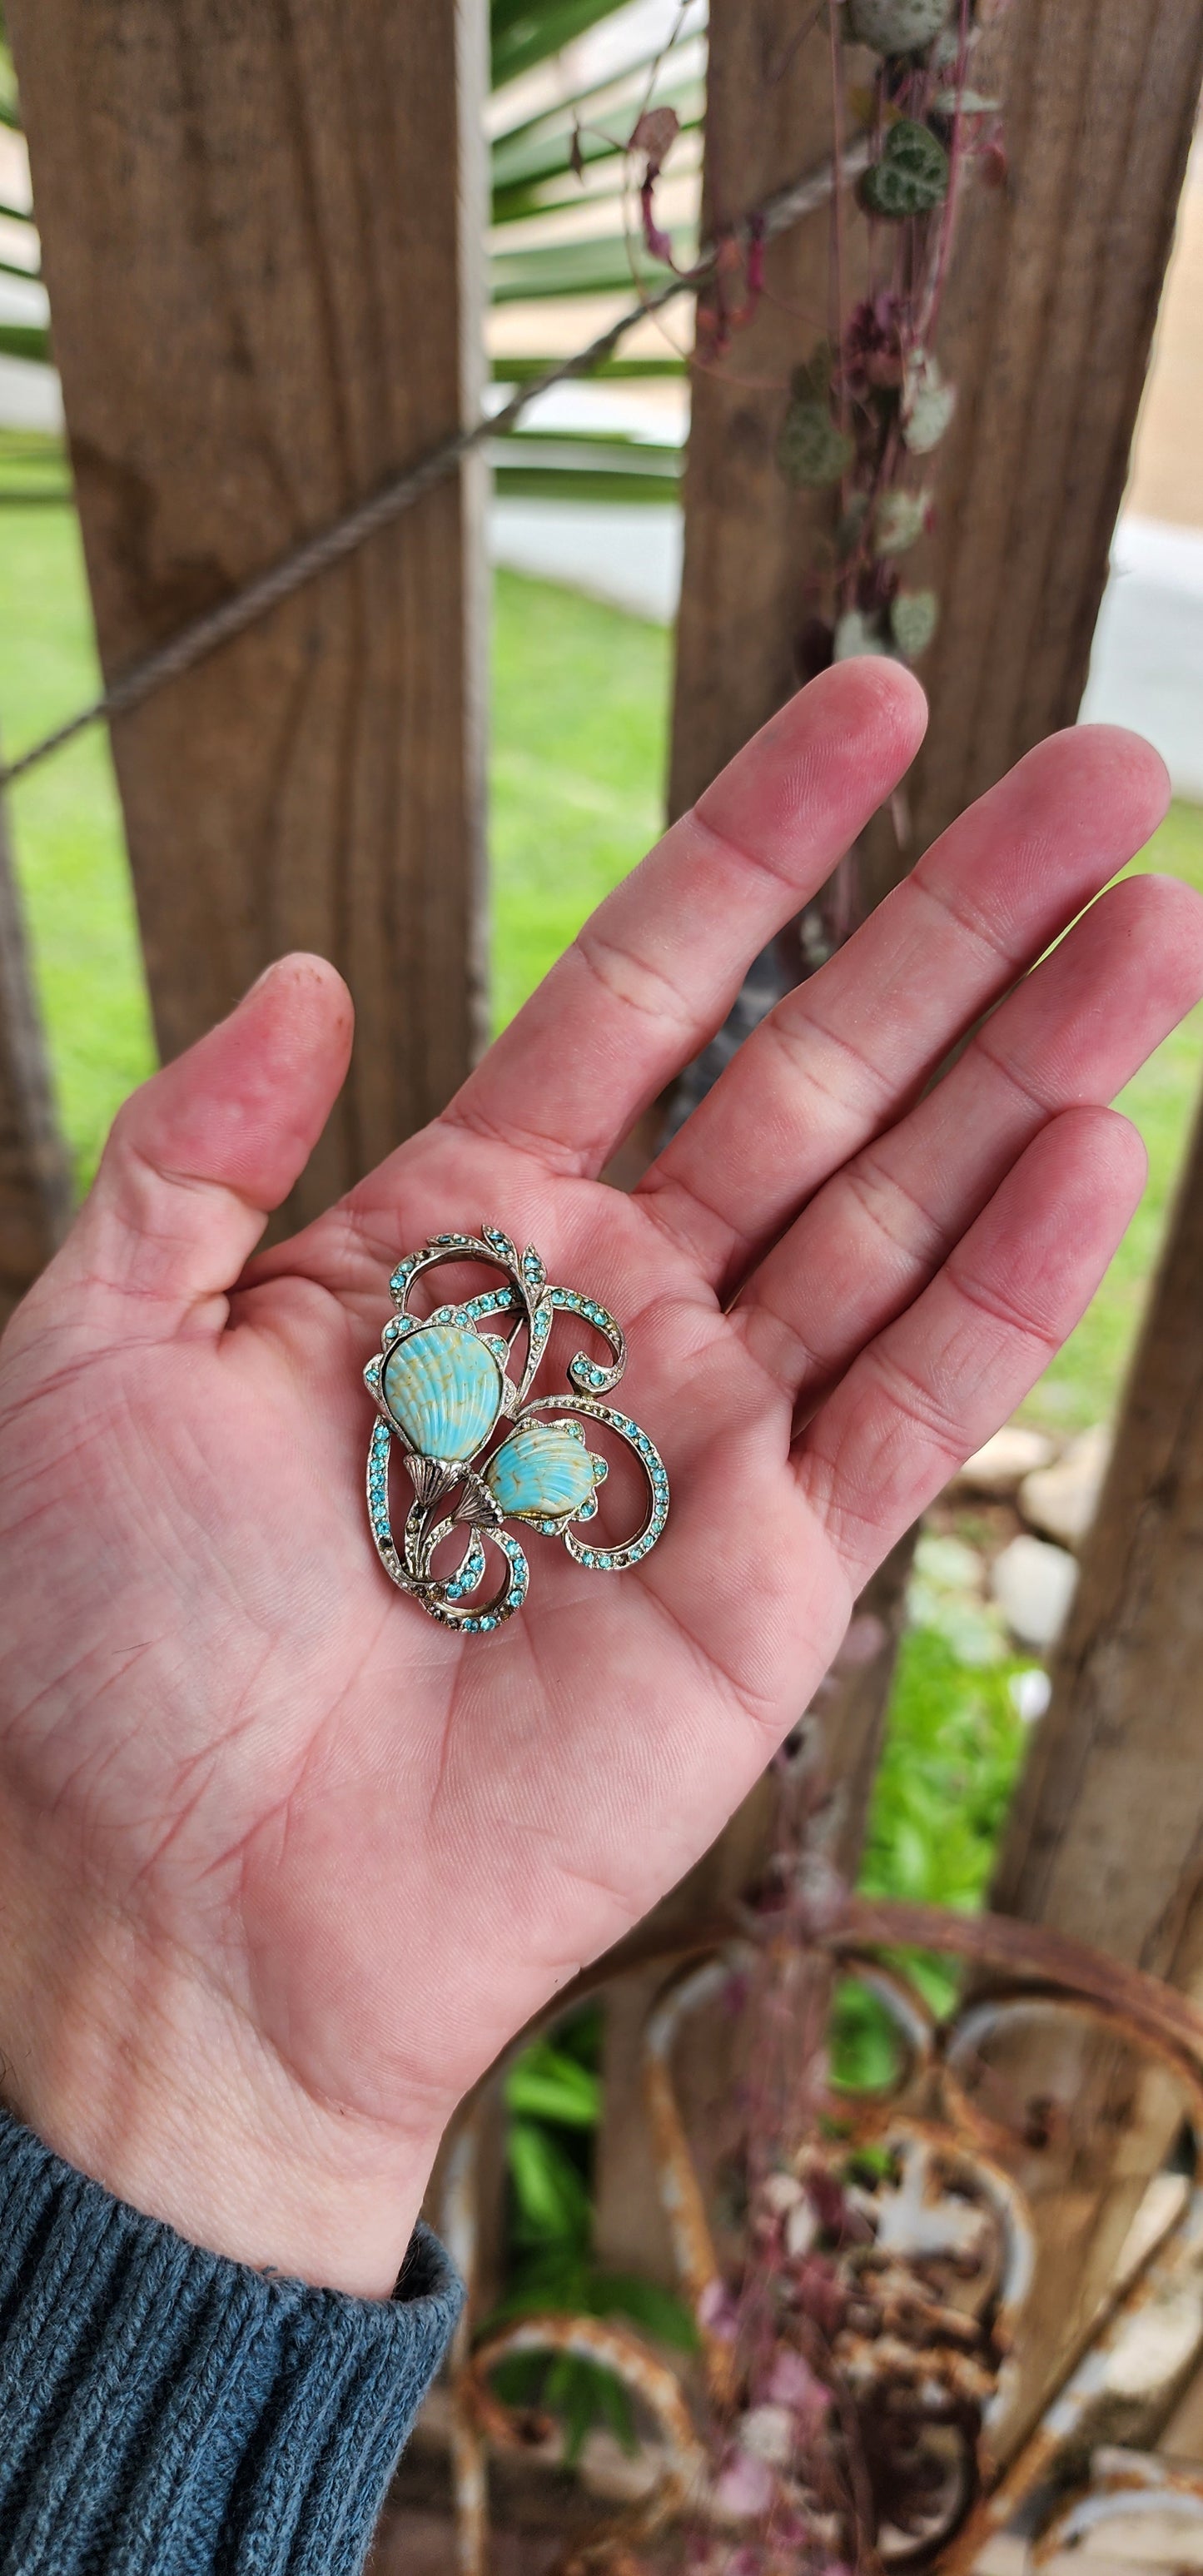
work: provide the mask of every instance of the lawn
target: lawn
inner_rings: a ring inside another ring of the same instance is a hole
[[[493,989],[497,1026],[509,1018],[598,900],[638,859],[659,828],[669,647],[664,632],[553,588],[502,574],[496,582],[493,669],[492,855]],[[115,1108],[153,1064],[153,1046],[116,792],[105,738],[98,732],[70,746],[12,790],[12,828],[65,1125],[81,1181],[89,1177]],[[65,509],[7,507],[0,516],[0,724],[6,749],[27,743],[95,690],[97,674],[76,525]]]
[[[497,1025],[509,1017],[596,901],[639,857],[658,827],[665,760],[670,644],[664,631],[556,588],[502,573],[495,586],[491,843],[494,1001]],[[75,744],[13,790],[11,818],[64,1119],[81,1179],[89,1175],[115,1107],[153,1062],[153,1049],[115,792],[105,741],[98,734]],[[1142,1130],[1151,1160],[1146,1199],[1090,1313],[1024,1408],[1029,1416],[1065,1430],[1094,1421],[1113,1407],[1166,1214],[1203,1059],[1203,1009],[1172,1037],[1130,1086],[1121,1103]],[[6,507],[0,520],[0,724],[6,745],[18,748],[94,689],[96,670],[76,528],[66,509]],[[1178,805],[1137,866],[1167,869],[1203,887],[1203,810]]]

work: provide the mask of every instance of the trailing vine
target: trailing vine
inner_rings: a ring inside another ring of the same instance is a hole
[[[1000,185],[1006,172],[999,103],[971,84],[972,59],[991,0],[823,0],[800,16],[798,43],[826,16],[830,30],[834,162],[844,164],[846,135],[862,135],[867,157],[855,194],[867,228],[868,291],[852,302],[845,295],[846,256],[838,197],[833,203],[830,327],[795,365],[784,395],[776,446],[777,469],[792,487],[833,495],[831,539],[805,573],[809,608],[797,647],[801,677],[855,653],[883,653],[914,664],[930,645],[939,619],[936,593],[909,573],[908,558],[934,519],[933,458],[951,424],[957,396],[936,355],[936,337],[955,224],[970,166],[989,184]],[[765,294],[764,241],[753,221],[718,244],[710,280],[698,300],[694,369],[718,369]],[[639,197],[643,245],[652,256],[671,263],[672,246],[655,213],[655,190],[677,130],[671,108],[643,112],[629,147],[643,158]],[[865,48],[875,59],[867,86],[862,72]]]

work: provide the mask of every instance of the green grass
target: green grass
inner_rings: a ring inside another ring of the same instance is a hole
[[[1153,1273],[1203,1075],[1203,1003],[1163,1044],[1119,1097],[1118,1105],[1140,1129],[1150,1160],[1146,1193],[1102,1287],[1080,1325],[1045,1373],[1023,1409],[1024,1418],[1053,1431],[1080,1429],[1108,1415],[1115,1406],[1141,1313],[1146,1287]],[[1178,876],[1203,892],[1203,808],[1177,803],[1148,847],[1123,874],[1157,872]]]
[[[603,894],[636,863],[659,827],[670,644],[663,632],[557,589],[502,574],[496,582],[493,666],[492,892],[495,1024],[509,1018]],[[154,1051],[116,792],[105,736],[98,732],[67,748],[11,791],[12,827],[65,1126],[81,1181],[87,1180],[119,1101],[153,1067]],[[0,718],[6,750],[20,749],[95,691],[97,668],[76,524],[65,509],[7,507],[0,513]]]
[[[665,762],[670,643],[664,631],[555,588],[501,573],[495,591],[491,842],[495,1020],[503,1025],[597,901],[637,860],[658,829]],[[12,791],[12,822],[64,1120],[81,1180],[89,1175],[115,1108],[153,1063],[153,1045],[114,784],[105,739],[99,734],[76,743]],[[1203,1062],[1202,1008],[1130,1085],[1122,1104],[1140,1128],[1151,1156],[1149,1191],[1107,1280],[1084,1322],[1024,1408],[1031,1417],[1068,1430],[1099,1418],[1114,1404],[1167,1211]],[[96,666],[77,531],[69,511],[43,506],[0,511],[0,722],[6,747],[17,749],[70,710],[96,686]],[[1178,805],[1136,867],[1168,869],[1203,888],[1203,810]]]
[[[99,730],[65,749],[11,790],[11,826],[64,1124],[81,1183],[89,1177],[115,1111],[129,1091],[153,1067],[154,1049],[116,789],[105,735]],[[65,508],[6,506],[0,514],[0,729],[10,756],[96,692],[98,673],[75,515]]]
[[[491,837],[494,1005],[497,1026],[503,1025],[572,938],[591,909],[635,863],[661,829],[670,644],[665,631],[558,589],[500,572],[496,580],[492,693]]]

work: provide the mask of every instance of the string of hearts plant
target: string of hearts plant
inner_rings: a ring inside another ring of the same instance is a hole
[[[970,164],[995,185],[1006,176],[998,102],[971,86],[971,62],[982,26],[975,0],[878,0],[827,0],[845,38],[869,48],[878,60],[868,96],[854,92],[846,74],[847,48],[833,49],[833,82],[850,93],[833,104],[840,129],[852,118],[869,126],[872,154],[858,189],[868,228],[869,290],[845,314],[840,233],[835,233],[833,328],[795,372],[778,446],[780,469],[794,484],[839,492],[827,616],[811,629],[811,669],[854,653],[889,652],[911,664],[920,658],[935,633],[939,606],[933,590],[907,582],[905,559],[931,521],[931,458],[950,426],[956,393],[942,373],[934,343],[956,221]]]
[[[822,0],[801,15],[791,50],[827,16],[831,36],[833,161],[840,166],[848,133],[862,134],[869,154],[856,191],[867,226],[868,291],[849,302],[845,292],[847,261],[838,198],[832,224],[832,310],[828,331],[797,365],[787,386],[776,451],[780,472],[793,486],[833,493],[831,541],[804,573],[812,608],[799,648],[800,677],[809,677],[832,660],[872,651],[918,662],[935,634],[939,606],[933,589],[908,581],[906,558],[932,522],[933,457],[951,423],[957,394],[940,369],[935,342],[957,217],[971,167],[987,184],[1002,185],[1007,172],[998,101],[972,86],[972,59],[987,15],[997,17],[1006,0]],[[694,368],[715,369],[765,293],[764,246],[754,222],[739,240],[719,241],[710,288],[698,301]],[[643,158],[638,198],[644,247],[654,259],[672,264],[673,243],[655,213],[655,190],[679,128],[671,107],[648,106],[634,127],[629,150]],[[877,59],[867,87],[863,78],[864,48]]]

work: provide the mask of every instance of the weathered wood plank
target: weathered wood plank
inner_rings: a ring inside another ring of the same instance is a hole
[[[56,1247],[70,1218],[71,1192],[67,1157],[59,1130],[44,1039],[33,987],[19,896],[13,870],[5,799],[0,795],[0,1328]]]
[[[685,545],[677,647],[669,812],[679,814],[798,684],[794,645],[808,612],[803,577],[813,561],[816,541],[834,525],[832,495],[792,490],[778,470],[775,453],[790,372],[826,331],[830,317],[830,210],[823,207],[768,247],[760,306],[718,363],[695,369],[684,493]],[[815,24],[800,44],[796,0],[711,0],[702,230],[711,236],[834,152],[829,42],[825,24]],[[864,239],[849,251],[849,275],[856,275]]]
[[[11,21],[102,662],[110,677],[442,438],[478,407],[483,207],[484,0],[452,0],[441,10],[303,0],[249,12],[223,0],[18,0]],[[157,1032],[166,1056],[188,1043],[282,950],[303,944],[329,955],[348,977],[360,1016],[353,1072],[292,1209],[307,1215],[443,1103],[469,1062],[480,1026],[483,598],[479,465],[472,463],[344,565],[113,729]]]
[[[1003,1910],[1068,1931],[1203,1998],[1203,1317],[1203,1120],[1197,1131],[1126,1396],[1112,1466],[1083,1560],[1078,1596],[1054,1668],[1054,1688],[1012,1816],[993,1901]],[[1052,2071],[1057,2091],[1076,2096],[1072,2164],[1060,2178],[1055,2234],[1042,2263],[1031,2330],[1026,2412],[1037,2402],[1042,2374],[1072,2342],[1096,2306],[1143,2183],[1165,2150],[1174,2117],[1159,2087],[1138,2083],[1132,2063],[1090,2049]]]
[[[1203,72],[1203,10],[1196,0],[1133,13],[1117,0],[1072,7],[1020,0],[1006,94],[1015,178],[1005,197],[968,209],[944,346],[965,395],[945,462],[934,568],[946,611],[928,671],[940,719],[915,783],[916,845],[1053,724],[1072,720],[1081,692]],[[1196,1782],[1203,1732],[1197,1686],[1198,1514],[1183,1467],[1199,1359],[1198,1262],[1203,1172],[1197,1152],[1136,1369],[1109,1490],[1037,1747],[1012,1820],[996,1900],[1002,1907],[1067,1929],[1198,1990],[1195,1845],[1203,1818]],[[1043,2246],[1014,2422],[1023,2425],[1095,2308],[1174,2115],[1161,2090],[1115,2052],[1085,2049],[1051,2072],[1054,2087],[1075,2097],[1072,2144],[1052,2162],[1042,2193]]]
[[[942,624],[922,671],[934,705],[931,735],[913,782],[915,852],[1040,737],[1077,716],[1122,491],[1203,75],[1203,7],[1198,0],[1029,0],[1013,0],[975,62],[975,80],[1003,97],[1010,176],[1006,189],[969,194],[940,330],[943,364],[960,391],[958,416],[938,456],[938,522],[930,566],[942,603]]]

